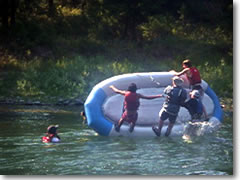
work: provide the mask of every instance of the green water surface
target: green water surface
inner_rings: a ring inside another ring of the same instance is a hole
[[[80,115],[81,108],[32,107],[13,106],[0,106],[0,174],[3,175],[155,175],[233,175],[233,137],[232,116],[225,116],[224,121],[220,129],[215,133],[197,137],[192,137],[191,140],[185,140],[181,137],[141,138],[117,137],[107,137],[99,136],[84,123]],[[45,144],[41,142],[41,137],[45,135],[46,129],[49,124],[59,124],[59,132],[62,142],[54,144]]]

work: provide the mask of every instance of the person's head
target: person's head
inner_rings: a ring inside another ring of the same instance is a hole
[[[56,125],[50,125],[47,129],[47,133],[50,134],[57,134],[57,128],[60,126]]]
[[[187,59],[183,61],[182,64],[183,68],[188,68],[192,67],[192,64],[190,60],[188,59]]]
[[[137,88],[136,84],[135,83],[131,83],[128,87],[128,91],[132,92],[136,92]]]
[[[190,93],[191,98],[199,98],[200,96],[200,92],[198,90],[194,90],[191,92]]]
[[[172,79],[173,85],[178,86],[182,86],[184,81],[183,79],[177,76],[174,76]]]

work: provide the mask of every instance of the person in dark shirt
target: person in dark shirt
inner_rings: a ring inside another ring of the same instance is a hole
[[[200,96],[201,98],[200,92],[198,90],[194,90],[190,92],[190,99],[186,102],[184,103],[183,107],[185,107],[189,112],[191,116],[191,120],[192,122],[201,121],[202,117],[204,116],[205,120],[207,118],[207,114],[204,106],[203,106]]]
[[[164,92],[167,96],[162,108],[159,113],[160,119],[158,127],[153,126],[152,129],[157,136],[160,136],[161,134],[161,130],[163,126],[164,121],[168,119],[169,121],[168,127],[166,132],[165,135],[165,136],[169,136],[174,125],[180,109],[180,106],[183,104],[187,97],[187,93],[185,89],[182,88],[183,80],[183,79],[177,76],[174,76],[172,79],[172,86],[169,86],[164,89]]]

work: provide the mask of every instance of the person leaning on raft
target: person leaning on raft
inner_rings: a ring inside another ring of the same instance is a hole
[[[173,70],[170,72],[173,72],[175,76],[180,76],[184,74],[186,74],[187,77],[191,87],[189,87],[193,90],[196,90],[194,89],[201,91],[201,95],[202,95],[201,78],[200,73],[196,67],[193,67],[191,61],[188,59],[187,59],[182,62],[182,64],[183,70],[181,72],[177,72]]]
[[[182,64],[183,70],[180,72],[170,71],[172,72],[177,76],[182,76],[180,75],[186,74],[188,80],[190,84],[190,88],[193,90],[198,90],[201,96],[200,99],[202,99],[204,95],[204,91],[201,85],[201,81],[202,82],[199,70],[195,67],[193,67],[191,61],[188,59],[187,59],[182,62]],[[203,108],[204,109],[205,109],[204,105]]]
[[[189,112],[191,116],[191,122],[201,121],[202,117],[205,119],[207,119],[207,114],[205,109],[202,103],[200,96],[201,96],[199,91],[198,90],[194,90],[190,92],[190,99],[184,103],[183,107],[185,107]],[[204,114],[204,118],[203,116]]]
[[[185,89],[182,88],[183,80],[183,79],[177,76],[174,76],[172,79],[172,86],[167,86],[164,90],[164,92],[167,96],[164,103],[162,108],[159,113],[160,118],[158,127],[153,126],[152,129],[157,136],[160,136],[161,134],[161,130],[163,126],[164,121],[168,119],[169,121],[168,127],[166,132],[165,135],[165,136],[169,136],[174,125],[181,105],[183,104],[187,97],[187,93]]]
[[[140,105],[140,101],[139,100],[140,98],[145,99],[153,99],[162,97],[162,95],[160,93],[159,95],[147,96],[137,93],[136,94],[137,88],[137,87],[135,83],[131,83],[129,86],[127,91],[117,89],[117,88],[113,86],[114,85],[109,86],[113,91],[124,96],[124,110],[122,116],[118,122],[118,123],[115,124],[115,129],[118,133],[120,130],[120,128],[123,123],[123,122],[127,121],[130,125],[129,131],[132,132],[134,129],[136,122],[138,118],[138,112],[137,112]]]

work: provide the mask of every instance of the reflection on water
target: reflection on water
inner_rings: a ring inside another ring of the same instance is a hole
[[[68,108],[61,109],[54,107],[14,107],[4,106],[0,108],[0,164],[0,174],[5,174],[18,175],[22,174],[27,175],[229,175],[233,174],[233,145],[232,118],[225,118],[222,126],[216,133],[205,136],[197,136],[191,137],[191,143],[179,137],[143,138],[113,137],[107,137],[99,136],[83,122],[79,113],[82,109],[66,109]],[[59,124],[59,132],[62,142],[54,144],[44,144],[40,141],[41,137],[45,134],[47,126],[51,124]]]

